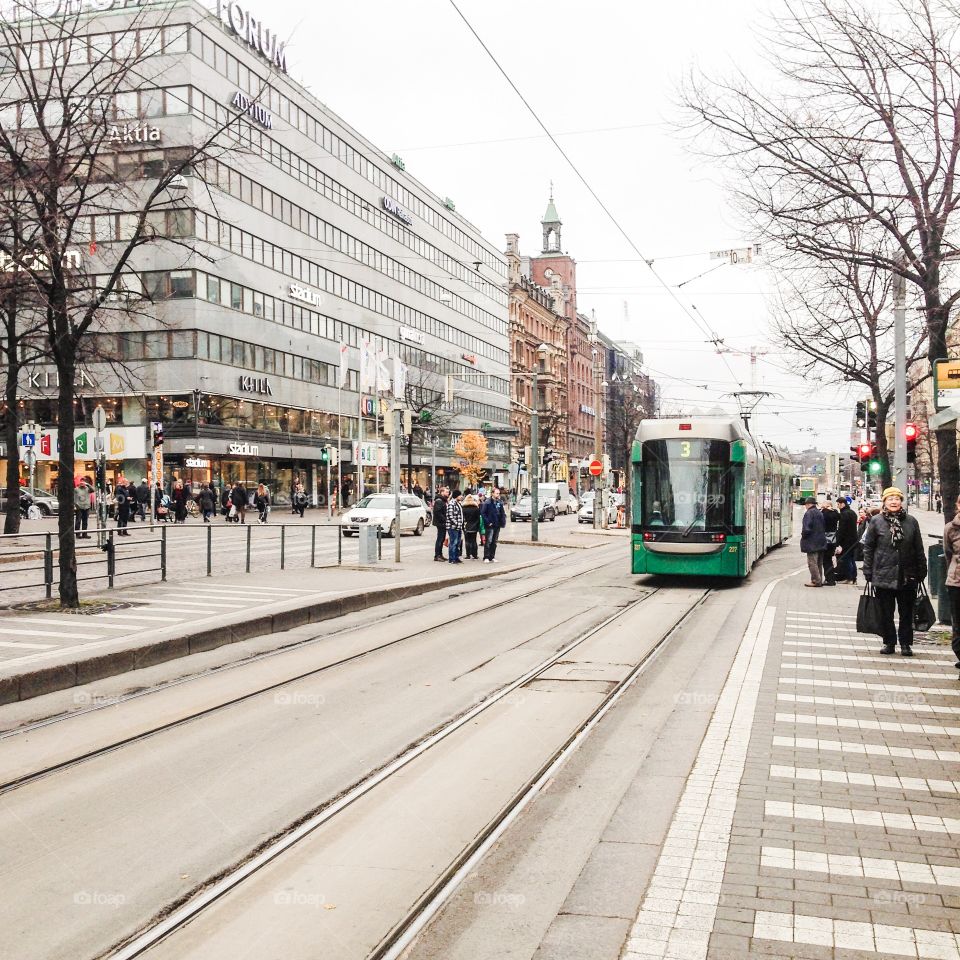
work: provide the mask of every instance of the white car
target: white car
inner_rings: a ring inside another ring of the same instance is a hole
[[[577,514],[578,523],[592,524],[594,517],[595,494],[591,491],[584,495],[583,503]],[[621,494],[612,493],[608,495],[607,516],[608,525],[616,523],[618,506],[624,502]]]
[[[344,536],[353,536],[361,527],[369,525],[377,526],[387,536],[395,536],[396,532],[395,498],[389,494],[373,494],[365,497],[343,513],[340,522]],[[425,526],[425,513],[423,501],[413,495],[401,494],[400,501],[400,532],[411,532],[416,536],[422,536]]]

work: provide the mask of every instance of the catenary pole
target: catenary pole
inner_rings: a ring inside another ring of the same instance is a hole
[[[905,279],[898,275],[894,279],[895,384],[895,438],[893,484],[907,495],[907,456],[905,431],[907,415],[906,406],[906,344],[905,321]]]

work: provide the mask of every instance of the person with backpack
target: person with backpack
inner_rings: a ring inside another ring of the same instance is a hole
[[[444,561],[443,551],[444,541],[446,537],[447,523],[447,499],[449,492],[446,486],[438,489],[438,494],[432,505],[432,523],[436,530],[435,551],[434,561]]]
[[[89,539],[88,529],[89,515],[92,506],[93,490],[89,478],[81,477],[75,488],[75,497],[74,501],[75,513],[75,531],[78,539]]]

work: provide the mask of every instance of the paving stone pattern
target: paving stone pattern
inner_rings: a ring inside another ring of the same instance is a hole
[[[673,957],[685,960],[729,960],[746,957],[853,960],[857,958],[900,957],[960,960],[960,686],[950,648],[917,640],[914,659],[880,656],[880,639],[855,634],[854,617],[859,592],[848,586],[806,590],[799,575],[777,584],[760,616],[772,629],[748,631],[732,669],[622,955],[625,960]]]

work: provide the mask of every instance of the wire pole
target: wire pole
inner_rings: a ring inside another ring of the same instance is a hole
[[[907,457],[905,432],[906,422],[906,346],[905,323],[905,279],[898,275],[894,279],[895,378],[895,439],[893,484],[907,495]]]

